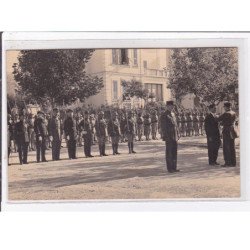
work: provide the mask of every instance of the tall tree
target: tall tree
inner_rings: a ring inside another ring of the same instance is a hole
[[[237,48],[227,48],[199,48],[177,49],[173,49],[171,52],[169,78],[169,84],[168,86],[172,91],[177,100],[179,100],[188,93],[193,93],[203,101],[206,102],[213,102],[217,103],[226,99],[238,101],[238,57]]]
[[[142,83],[139,81],[132,79],[131,81],[127,81],[123,80],[122,83],[121,83],[124,89],[124,91],[123,95],[125,98],[128,97],[136,97],[144,99],[144,100],[147,99],[148,95],[149,94],[147,89],[144,88]]]
[[[50,100],[50,102],[58,104],[69,104],[79,98],[82,102],[88,97],[97,94],[104,85],[101,77],[87,75],[85,71],[85,66],[92,54],[94,50],[86,49],[65,49],[57,50],[22,50],[18,58],[18,63],[13,65],[13,73],[15,79],[21,88],[24,94],[37,101],[41,103],[45,100]]]

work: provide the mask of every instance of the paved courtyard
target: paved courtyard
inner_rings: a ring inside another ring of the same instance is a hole
[[[207,164],[207,151],[205,145],[205,138],[182,138],[179,144],[178,151],[178,168],[182,171],[174,174],[169,174],[166,169],[165,160],[165,147],[164,142],[160,141],[136,142],[135,147],[137,154],[129,155],[127,147],[124,143],[120,145],[120,149],[121,155],[113,156],[111,147],[109,144],[106,151],[110,155],[106,157],[99,157],[97,145],[93,146],[93,152],[94,158],[85,158],[81,147],[77,148],[78,160],[67,160],[67,149],[62,147],[61,161],[51,162],[51,150],[47,151],[47,157],[48,163],[35,163],[35,152],[31,152],[28,159],[30,163],[27,165],[19,165],[18,160],[17,153],[12,153],[10,160],[11,166],[8,167],[8,173],[9,187],[8,194],[9,200],[78,200],[101,199],[164,199],[187,198],[236,198],[240,196],[240,183],[239,150],[237,146],[237,168],[230,168],[212,167]],[[219,162],[223,164],[222,153],[222,149],[219,150]]]

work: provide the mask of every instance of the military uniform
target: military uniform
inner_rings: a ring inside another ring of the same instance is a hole
[[[187,136],[192,136],[193,132],[193,118],[190,112],[187,117]]]
[[[68,151],[69,159],[76,159],[76,152],[77,134],[76,122],[75,119],[72,117],[67,117],[64,122],[64,133],[67,141]],[[72,112],[70,111],[69,111],[67,112]]]
[[[44,118],[40,117],[37,117],[34,122],[34,129],[36,136],[36,144],[37,158],[37,162],[40,162],[40,159],[42,159],[42,162],[46,162],[45,154],[46,150],[46,145],[47,129],[46,124]]]
[[[149,140],[151,128],[151,120],[149,114],[146,114],[144,117],[144,134],[146,138],[146,140]]]
[[[236,158],[235,143],[235,139],[237,136],[237,134],[234,127],[236,119],[236,114],[233,110],[228,110],[219,117],[218,120],[221,124],[223,127],[222,133],[223,137],[223,152],[225,163],[226,164],[223,166],[234,167],[236,166]],[[226,102],[223,106],[230,108],[231,104]]]
[[[195,113],[193,117],[193,127],[195,136],[199,136],[199,118],[198,113]]]
[[[175,115],[174,113],[168,110],[162,115],[161,120],[161,124],[163,141],[165,141],[166,149],[166,163],[168,172],[172,173],[178,171],[177,168],[177,142],[179,138],[179,134],[178,127]],[[168,100],[167,105],[173,105],[172,103],[174,102]]]
[[[203,113],[201,113],[199,117],[199,127],[201,135],[205,134],[204,133],[204,125],[205,117]]]
[[[28,129],[28,125],[25,120],[21,120],[15,124],[15,139],[17,143],[18,147],[19,159],[21,165],[23,164],[27,164],[28,151],[29,141]]]
[[[79,131],[81,132],[84,142],[84,153],[86,157],[94,157],[91,155],[91,151],[93,131],[92,124],[88,116],[89,113],[87,112],[85,112],[85,116],[83,120],[79,123]]]
[[[181,136],[184,137],[188,134],[186,134],[187,126],[187,119],[184,112],[183,114],[182,112],[181,119]]]
[[[209,165],[217,165],[218,151],[221,143],[220,136],[218,121],[217,116],[211,112],[207,114],[205,118],[205,131],[207,136],[207,140],[208,154]],[[213,105],[210,105],[210,107],[213,107]]]
[[[107,156],[106,152],[105,154],[106,139],[108,135],[107,130],[107,123],[105,119],[104,118],[104,113],[102,112],[101,111],[100,116],[96,121],[95,126],[96,134],[98,141],[100,156]]]
[[[115,114],[112,121],[111,119],[108,124],[108,134],[110,135],[112,144],[113,154],[113,155],[117,154],[121,154],[118,151],[119,141],[121,133],[120,130],[120,125],[119,121],[117,117],[119,115]]]
[[[151,123],[152,135],[152,139],[155,140],[157,139],[157,135],[158,123],[158,117],[156,111],[154,111],[151,117]]]
[[[144,121],[141,113],[139,113],[137,119],[137,126],[138,140],[140,141],[142,140],[143,130],[143,123]]]
[[[49,120],[48,125],[48,130],[49,136],[52,140],[52,159],[55,160],[60,160],[60,156],[61,142],[63,132],[62,127],[61,121],[59,116],[54,116]]]
[[[132,118],[131,114],[129,114],[127,118],[127,122],[125,128],[125,133],[128,140],[128,146],[130,155],[132,153],[137,153],[134,150],[134,146],[135,130],[135,123],[133,119]]]

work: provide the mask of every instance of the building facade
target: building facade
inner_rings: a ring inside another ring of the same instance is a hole
[[[134,106],[144,106],[144,101],[136,98],[133,98],[124,102],[123,97],[124,90],[121,84],[123,80],[130,81],[133,79],[141,82],[146,89],[155,96],[155,100],[164,102],[172,97],[169,89],[167,89],[167,81],[166,70],[169,60],[169,50],[165,49],[96,49],[91,58],[86,65],[86,74],[95,75],[103,78],[104,87],[102,89],[98,94],[87,99],[85,103],[97,106],[104,104],[112,105],[116,104],[120,106],[129,101]]]

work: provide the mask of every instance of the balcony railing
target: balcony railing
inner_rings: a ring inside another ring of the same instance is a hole
[[[166,72],[163,70],[153,69],[145,68],[144,71],[145,75],[151,76],[164,77],[166,76]]]

